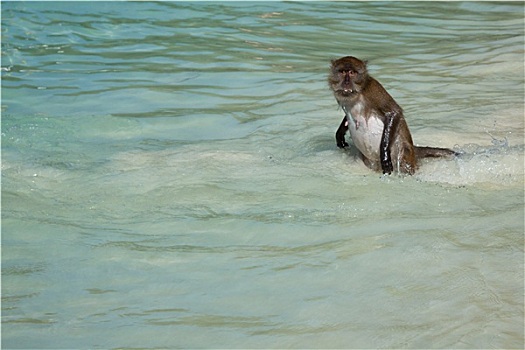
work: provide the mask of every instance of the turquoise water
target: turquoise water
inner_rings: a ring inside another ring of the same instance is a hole
[[[2,2],[2,348],[523,348],[524,344],[524,7],[523,3],[432,2],[234,3]],[[330,59],[350,54],[369,61],[369,70],[402,105],[416,144],[449,147],[465,153],[456,160],[428,160],[414,177],[384,176],[370,172],[352,152],[336,148],[334,134],[343,116],[325,82]]]

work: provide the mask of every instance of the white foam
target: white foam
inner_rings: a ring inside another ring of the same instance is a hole
[[[434,159],[422,161],[419,173],[416,175],[420,180],[460,185],[481,184],[491,187],[523,185],[524,175],[524,160],[523,145],[511,147],[503,140],[495,140],[495,142],[503,142],[502,144],[491,146],[482,146],[475,144],[469,144],[459,148],[461,155],[452,160]]]

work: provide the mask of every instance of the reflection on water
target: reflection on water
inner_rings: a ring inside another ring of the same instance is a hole
[[[7,2],[2,4],[2,337],[5,348],[483,348],[523,348],[524,117],[523,3],[383,3],[365,2],[321,3],[129,3],[105,2]],[[333,136],[342,116],[325,82],[330,59],[349,54],[369,60],[369,69],[403,107],[416,144],[455,148],[463,154],[455,160],[428,160],[414,177],[385,177],[370,172],[352,152],[338,150]]]

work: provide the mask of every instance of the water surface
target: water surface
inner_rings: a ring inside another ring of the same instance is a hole
[[[524,218],[524,3],[446,2],[228,3],[2,2],[2,347],[12,348],[524,348],[523,276]],[[367,169],[351,150],[340,151],[333,136],[342,116],[325,82],[330,59],[350,54],[369,61],[369,70],[402,105],[416,144],[449,147],[464,153],[459,159],[426,161],[414,177],[382,176]]]

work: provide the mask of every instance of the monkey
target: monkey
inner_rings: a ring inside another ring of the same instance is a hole
[[[368,74],[367,62],[351,56],[347,56],[331,61],[331,70],[328,80],[329,86],[345,115],[336,133],[336,143],[339,148],[345,148],[349,146],[345,139],[345,134],[349,131],[353,142],[366,166],[375,171],[381,171],[385,174],[391,174],[394,170],[401,174],[413,175],[418,167],[418,160],[427,157],[450,157],[458,154],[454,151],[446,148],[426,147],[415,146],[401,107],[379,82]]]

